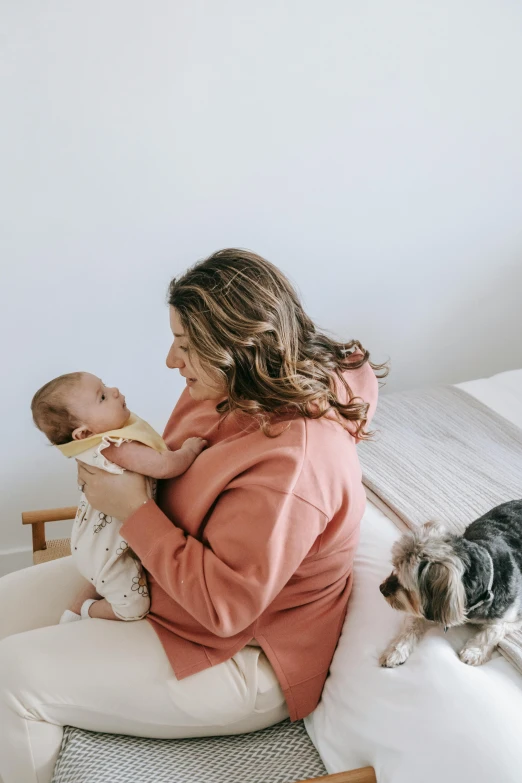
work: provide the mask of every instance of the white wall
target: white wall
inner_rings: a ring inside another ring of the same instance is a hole
[[[436,382],[453,382],[521,365],[522,201],[522,10],[512,0],[367,0],[175,0],[92,0],[87,4],[56,0],[21,0],[2,4],[1,55],[1,321],[3,376],[0,394],[3,415],[0,551],[25,549],[30,545],[30,533],[19,525],[20,510],[75,503],[75,468],[50,448],[31,425],[30,397],[41,384],[59,373],[86,368],[124,389],[131,406],[160,430],[182,387],[163,364],[169,340],[165,292],[170,277],[217,248],[233,245],[249,247],[278,263],[298,284],[311,314],[324,326],[368,345],[378,359],[393,357],[389,389]],[[24,552],[0,564],[5,569],[30,561]]]

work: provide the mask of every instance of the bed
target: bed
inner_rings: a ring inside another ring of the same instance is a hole
[[[378,667],[377,658],[401,624],[401,615],[387,606],[377,587],[390,570],[390,548],[401,533],[396,524],[370,500],[362,524],[361,540],[356,561],[356,576],[347,618],[320,704],[306,722],[307,729],[329,773],[369,765],[374,767],[378,783],[459,783],[463,781],[515,783],[522,779],[522,744],[519,737],[522,724],[522,676],[507,660],[496,653],[490,662],[477,669],[461,663],[456,654],[471,632],[466,627],[449,630],[447,634],[435,628],[429,632],[404,666],[391,670]],[[459,385],[462,389],[517,426],[522,427],[522,369]]]

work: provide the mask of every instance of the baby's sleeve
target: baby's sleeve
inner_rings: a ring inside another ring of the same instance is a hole
[[[122,438],[115,438],[104,436],[101,443],[88,449],[77,456],[78,460],[88,465],[94,466],[113,474],[120,474],[124,473],[124,469],[107,459],[103,454],[103,450],[112,444],[118,447],[130,440]]]

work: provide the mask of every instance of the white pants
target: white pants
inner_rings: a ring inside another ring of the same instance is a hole
[[[228,661],[182,680],[177,680],[156,634],[147,621],[121,622],[96,619],[57,625],[60,616],[84,582],[69,557],[11,573],[0,579],[0,742],[0,774],[4,783],[50,783],[65,724],[96,731],[160,738],[175,738],[248,732],[272,725],[286,718],[288,713],[282,692],[271,666],[259,647],[249,645]]]

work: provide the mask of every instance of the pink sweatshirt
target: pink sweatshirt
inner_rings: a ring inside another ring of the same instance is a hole
[[[208,440],[209,446],[183,476],[159,482],[156,502],[149,501],[123,523],[121,532],[148,571],[151,602],[149,620],[160,638],[178,680],[229,659],[253,639],[262,647],[278,676],[293,720],[307,716],[317,705],[341,630],[352,585],[352,567],[365,500],[354,437],[333,420],[286,419],[282,434],[273,440],[239,416],[219,417],[214,402],[194,402],[186,390],[182,395],[165,429],[164,438],[170,449],[178,449],[186,438],[197,435]],[[377,401],[377,379],[368,364],[346,375],[353,394],[370,403],[370,418]]]

